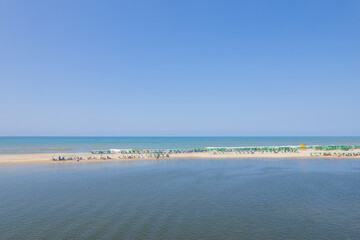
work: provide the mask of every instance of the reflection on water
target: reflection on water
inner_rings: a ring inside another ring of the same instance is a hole
[[[357,239],[360,234],[360,200],[360,163],[356,160],[335,160],[179,160],[123,162],[69,163],[11,166],[0,166],[0,239],[193,239]]]

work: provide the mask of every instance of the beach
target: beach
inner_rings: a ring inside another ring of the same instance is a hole
[[[328,159],[347,158],[360,158],[360,137],[0,137],[0,165],[9,164],[63,163],[68,162],[122,161],[182,159],[293,159],[299,158],[308,159],[324,158]]]
[[[269,152],[265,153],[259,152],[247,152],[243,153],[231,152],[225,152],[221,153],[217,152],[202,152],[180,153],[175,153],[163,156],[147,156],[144,154],[124,154],[120,153],[108,154],[74,153],[48,153],[26,154],[0,155],[0,165],[17,164],[29,164],[48,163],[71,162],[84,162],[107,161],[130,161],[143,160],[190,159],[253,159],[257,158],[274,159],[279,159],[304,158],[308,159],[325,158],[345,158],[360,159],[359,150],[357,149],[345,151],[336,150],[330,151],[323,151],[307,149],[296,152],[289,152],[279,153]],[[54,158],[58,158],[59,155],[67,159],[64,161],[54,161]]]

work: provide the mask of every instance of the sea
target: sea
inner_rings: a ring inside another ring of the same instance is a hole
[[[36,164],[0,165],[0,240],[35,239],[111,239],[148,239],[152,240],[187,239],[272,240],[291,239],[295,240],[332,239],[360,240],[360,161],[356,159],[327,158],[305,159],[259,159],[184,159],[84,162],[63,162]],[[193,148],[211,146],[263,146],[296,145],[303,143],[310,145],[360,145],[360,137],[198,137],[194,138],[186,137],[35,137],[1,137],[0,142],[0,154],[38,153],[47,152],[87,152],[93,149],[126,148]]]
[[[8,240],[29,239],[85,239],[89,240],[102,239],[152,239],[156,240],[183,239],[272,240],[291,239],[296,240],[331,239],[357,240],[360,236],[360,160],[337,159],[258,159],[238,160],[230,159],[214,160],[199,159],[173,160],[154,160],[119,162],[94,162],[12,165],[0,165],[0,239]]]
[[[209,147],[235,147],[258,146],[299,146],[300,144],[315,145],[360,145],[360,137],[0,137],[0,154],[15,154],[46,153],[71,152],[73,153],[82,152],[88,153],[92,150],[125,149],[183,149]]]

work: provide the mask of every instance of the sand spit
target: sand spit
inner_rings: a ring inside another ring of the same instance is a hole
[[[28,154],[6,155],[0,155],[0,165],[17,164],[51,163],[78,162],[110,161],[124,161],[145,160],[168,159],[241,159],[264,158],[284,159],[299,158],[311,159],[320,158],[325,158],[334,159],[341,158],[360,159],[360,152],[358,149],[345,151],[336,150],[332,151],[324,151],[312,150],[306,149],[308,150],[301,150],[297,152],[275,153],[267,153],[255,152],[243,153],[227,152],[223,153],[213,152],[183,153],[175,153],[163,156],[146,156],[143,154],[123,154],[119,153],[113,154],[102,154],[80,153],[50,153]],[[59,161],[59,156],[66,160]]]

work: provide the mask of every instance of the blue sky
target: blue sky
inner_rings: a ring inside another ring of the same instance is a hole
[[[71,136],[278,136],[328,136],[360,136],[360,13],[360,1],[263,1],[257,0],[239,1],[38,1],[0,0],[0,112],[0,136],[36,136],[40,135]]]

